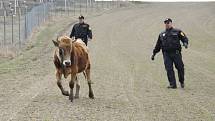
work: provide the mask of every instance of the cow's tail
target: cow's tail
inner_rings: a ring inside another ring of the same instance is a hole
[[[86,80],[86,73],[84,71],[83,74]]]

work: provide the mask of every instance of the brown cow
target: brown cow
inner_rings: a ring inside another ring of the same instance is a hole
[[[88,82],[89,90],[89,97],[93,99],[94,97],[93,91],[91,87],[90,72],[90,63],[88,51],[87,47],[82,41],[78,40],[79,41],[74,41],[70,38],[66,36],[62,36],[62,37],[57,38],[57,40],[52,40],[55,46],[57,47],[54,52],[54,63],[56,68],[56,72],[57,84],[61,91],[63,95],[68,96],[72,103],[73,99],[73,90],[75,82],[76,82],[76,91],[75,98],[79,98],[79,95],[80,85],[77,79],[77,74],[83,72]],[[61,78],[63,74],[66,79],[71,73],[71,79],[69,83],[70,90],[70,94],[68,91],[65,91],[61,83]]]

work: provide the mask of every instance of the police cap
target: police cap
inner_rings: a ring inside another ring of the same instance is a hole
[[[170,18],[166,18],[164,21],[164,23],[167,23],[171,22],[172,24],[172,19]]]
[[[84,16],[81,15],[77,18],[81,19],[84,19]]]

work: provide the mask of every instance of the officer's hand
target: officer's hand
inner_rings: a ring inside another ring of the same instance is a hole
[[[152,62],[153,61],[155,56],[155,55],[154,53],[151,57]]]
[[[188,44],[186,43],[183,44],[183,45],[185,48],[186,50],[188,48]]]

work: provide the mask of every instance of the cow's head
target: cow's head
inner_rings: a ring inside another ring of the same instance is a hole
[[[57,40],[52,40],[55,46],[59,48],[58,49],[56,52],[58,53],[56,53],[60,61],[63,65],[64,66],[66,67],[71,66],[71,62],[72,64],[71,59],[72,46],[72,42],[71,38],[70,38],[66,36],[63,36],[56,39]]]

